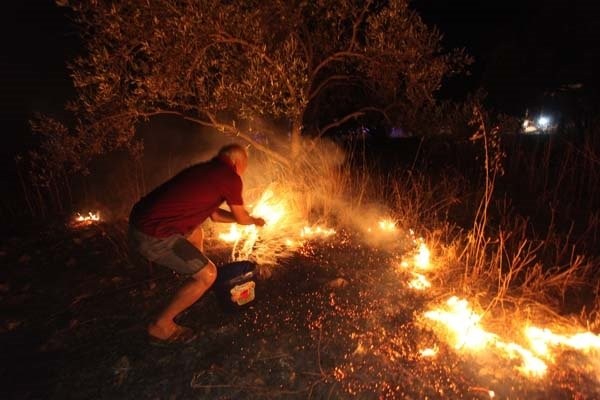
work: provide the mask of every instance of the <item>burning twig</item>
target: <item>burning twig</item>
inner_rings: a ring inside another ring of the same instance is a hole
[[[87,215],[83,215],[78,213],[74,216],[70,224],[74,228],[79,228],[89,226],[94,224],[100,221],[100,213],[96,212],[94,213],[90,211]]]

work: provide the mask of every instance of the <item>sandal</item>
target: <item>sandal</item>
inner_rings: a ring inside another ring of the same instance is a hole
[[[149,344],[154,346],[161,347],[169,347],[175,345],[185,345],[190,343],[196,339],[197,335],[192,329],[185,327],[178,326],[178,327],[172,335],[165,339],[162,339],[152,336],[149,337]]]

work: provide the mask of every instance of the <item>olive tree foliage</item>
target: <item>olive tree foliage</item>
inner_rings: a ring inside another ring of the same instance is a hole
[[[174,115],[243,139],[283,163],[288,159],[254,135],[257,120],[274,122],[288,127],[285,139],[294,155],[301,148],[301,135],[319,136],[353,119],[371,114],[402,121],[431,101],[443,78],[462,69],[469,59],[460,51],[442,52],[440,33],[426,26],[405,0],[243,0],[61,0],[56,3],[70,9],[84,45],[83,55],[72,61],[69,68],[78,95],[67,105],[75,120],[69,130],[59,122],[44,117],[34,123],[34,129],[47,135],[46,152],[71,156],[63,162],[80,169],[89,158],[117,148],[141,149],[135,139],[135,128],[139,122],[158,115]],[[344,99],[328,115],[327,121],[320,110],[325,102],[335,98]],[[65,146],[72,146],[71,151],[57,150],[62,139]],[[261,134],[278,135],[263,128]]]

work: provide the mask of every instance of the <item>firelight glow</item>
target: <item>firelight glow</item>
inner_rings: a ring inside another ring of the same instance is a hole
[[[378,222],[378,226],[380,230],[387,232],[395,232],[397,229],[396,224],[393,220],[389,219],[382,219]]]
[[[592,351],[600,351],[600,336],[594,334],[590,332],[582,332],[570,335],[559,335],[546,328],[542,329],[533,326],[525,327],[525,335],[529,340],[532,350],[539,355],[548,357],[550,354],[550,348],[559,346],[568,347],[588,353]]]
[[[88,215],[82,215],[79,213],[77,213],[76,221],[82,222],[91,221],[99,221],[100,219],[100,213],[98,212],[94,213],[90,212],[88,212]]]
[[[307,225],[303,213],[294,199],[298,199],[298,194],[285,188],[277,187],[277,196],[273,188],[268,188],[263,193],[252,208],[252,215],[263,217],[266,222],[265,226],[259,228],[253,225],[241,226],[235,224],[229,225],[229,230],[218,234],[218,238],[222,241],[233,244],[232,255],[232,260],[252,259],[261,264],[274,264],[278,256],[295,250],[304,245],[307,240],[324,239],[336,234],[335,230],[322,225]]]
[[[69,225],[74,228],[79,228],[89,226],[95,224],[101,220],[99,212],[91,212],[91,211],[86,214],[76,213],[73,217]]]
[[[473,311],[467,300],[452,296],[446,301],[445,305],[424,313],[425,317],[439,323],[449,334],[449,342],[458,350],[465,350],[477,353],[487,349],[497,349],[509,359],[520,359],[521,363],[517,368],[522,374],[533,377],[541,377],[547,372],[547,365],[543,360],[535,356],[531,351],[516,343],[503,341],[495,334],[487,331],[479,324],[483,316]]]
[[[408,286],[413,289],[418,290],[424,290],[429,288],[432,286],[428,279],[423,275],[415,272],[413,272],[413,274],[414,278],[409,282]]]
[[[422,239],[420,241],[418,251],[414,257],[414,266],[422,270],[427,270],[430,266],[430,251],[429,249]]]

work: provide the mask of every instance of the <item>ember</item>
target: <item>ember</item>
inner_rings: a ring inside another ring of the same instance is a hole
[[[98,212],[93,213],[90,211],[87,215],[83,215],[78,213],[73,217],[71,223],[70,222],[71,227],[75,228],[79,228],[92,225],[100,221],[100,213]]]
[[[581,332],[569,335],[560,335],[546,329],[529,326],[524,329],[524,338],[530,342],[528,346],[505,340],[497,334],[485,330],[481,324],[483,314],[474,311],[468,300],[452,296],[444,304],[424,313],[426,319],[436,322],[434,329],[456,349],[478,354],[485,350],[491,350],[509,360],[518,360],[517,370],[526,376],[539,378],[546,374],[548,367],[546,362],[554,362],[555,358],[551,348],[566,347],[586,353],[600,350],[600,337],[589,332]],[[430,282],[422,272],[431,269],[430,252],[423,238],[415,239],[417,248],[412,256],[402,261],[400,265],[401,269],[410,271],[413,277],[408,283],[409,287],[415,290],[425,290],[432,286]],[[436,354],[430,349],[424,349],[419,352],[424,357],[430,357]]]
[[[299,194],[281,187],[277,187],[277,197],[274,188],[269,188],[265,190],[255,205],[251,208],[254,215],[263,217],[267,223],[264,227],[231,225],[228,231],[219,233],[218,238],[222,241],[233,244],[232,255],[232,260],[252,259],[261,264],[274,264],[280,258],[304,245],[307,240],[326,238],[336,234],[336,230],[320,225],[306,225],[305,213],[295,199],[302,198]]]
[[[414,272],[413,273],[414,279],[411,280],[408,285],[411,288],[418,290],[423,290],[431,287],[431,283],[429,281],[424,275]]]

